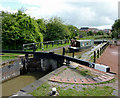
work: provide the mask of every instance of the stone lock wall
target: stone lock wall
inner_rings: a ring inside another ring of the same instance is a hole
[[[0,78],[0,81],[4,81],[16,76],[20,75],[21,73],[25,74],[23,72],[25,63],[25,59],[23,58],[18,58],[20,59],[16,59],[5,62],[3,62],[0,68],[0,74],[2,78]],[[50,71],[54,70],[58,68],[58,61],[57,61],[53,59],[44,59],[46,58],[41,59],[37,59],[37,60],[33,58],[28,58],[27,71],[26,69],[27,73],[29,71],[33,72],[31,71]]]
[[[0,71],[1,77],[0,81],[4,81],[13,77],[20,75],[20,68],[24,67],[23,66],[22,60],[20,59],[13,59],[15,60],[6,61],[8,62],[3,62],[0,68]],[[1,72],[2,72],[2,73],[1,74]]]
[[[53,70],[57,69],[57,61],[52,59],[41,59],[41,67],[43,71]]]

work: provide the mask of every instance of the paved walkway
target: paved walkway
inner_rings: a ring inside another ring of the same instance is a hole
[[[110,67],[110,71],[117,74],[115,75],[118,76],[118,63],[119,59],[118,61],[118,55],[119,53],[120,54],[119,52],[118,54],[118,49],[120,48],[120,46],[113,45],[110,47],[109,45],[101,56],[96,62],[97,63],[101,63],[106,65]]]

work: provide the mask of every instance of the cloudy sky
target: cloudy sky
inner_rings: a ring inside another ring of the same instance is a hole
[[[48,19],[55,16],[62,18],[63,22],[67,24],[71,24],[78,27],[78,28],[86,26],[93,27],[97,27],[98,29],[102,29],[106,28],[107,29],[111,29],[111,27],[114,22],[118,17],[118,3],[120,0],[1,0],[0,3],[0,10],[2,10],[10,12],[16,12],[18,9],[23,8],[27,9],[26,12],[28,14],[33,17],[37,18],[41,18]]]

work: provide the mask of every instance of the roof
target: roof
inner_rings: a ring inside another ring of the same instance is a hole
[[[84,42],[93,41],[91,40],[77,40],[76,41],[80,42]]]
[[[88,30],[90,28],[88,27],[81,27],[80,30]]]

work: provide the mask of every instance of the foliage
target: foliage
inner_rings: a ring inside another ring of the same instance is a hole
[[[103,31],[99,31],[95,34],[98,35],[104,35],[104,32]]]
[[[86,33],[88,34],[86,35],[91,36],[95,34],[91,31],[90,31]]]
[[[45,38],[46,29],[45,20],[43,19],[38,19],[35,21],[37,21],[40,32],[43,34],[43,38]]]
[[[112,27],[112,38],[118,38],[116,39],[120,38],[120,19],[117,20],[116,19]]]
[[[76,27],[72,25],[68,25],[68,28],[71,34],[70,35],[71,40],[73,37],[74,39],[74,37],[79,35],[79,29]]]
[[[86,37],[87,35],[88,34],[84,31],[80,31],[79,36]]]
[[[57,17],[52,17],[54,18],[50,18],[47,22],[46,27],[47,29],[45,35],[45,40],[49,41],[54,40],[66,39],[67,38],[70,36],[70,33],[68,29],[63,23],[61,19]]]
[[[40,31],[37,23],[35,19],[34,19],[29,16],[26,16],[28,15],[24,13],[20,10],[19,9],[17,13],[10,13],[2,11],[2,33],[3,31],[2,36],[2,47],[3,45],[2,49],[21,49],[23,43],[24,43],[39,42],[37,41],[41,42],[43,41],[43,37]]]

